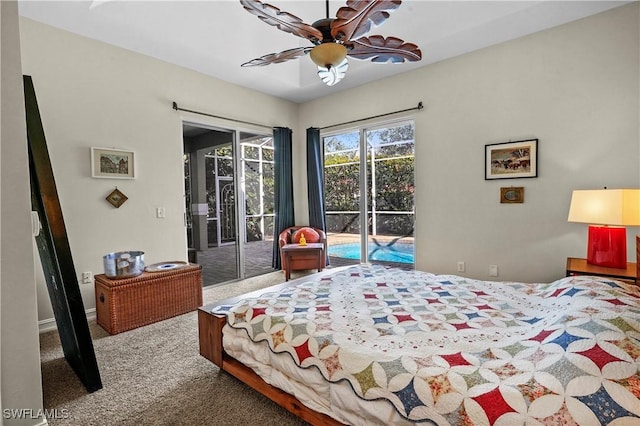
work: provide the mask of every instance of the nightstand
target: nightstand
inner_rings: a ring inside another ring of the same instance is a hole
[[[285,273],[285,281],[290,280],[290,274],[292,270],[306,269],[310,266],[317,267],[318,272],[322,271],[325,265],[325,243],[308,243],[305,245],[295,244],[286,244],[280,248],[282,255],[282,268]]]
[[[636,263],[628,262],[626,269],[622,269],[598,266],[587,263],[586,259],[580,258],[574,258],[568,257],[566,265],[566,276],[579,275],[589,275],[605,277],[631,282],[637,285],[637,274]]]

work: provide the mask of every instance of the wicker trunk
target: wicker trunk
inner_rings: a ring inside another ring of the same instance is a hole
[[[134,278],[118,279],[111,279],[102,274],[95,276],[95,288],[97,319],[97,323],[109,333],[114,334],[129,330],[156,322],[195,310],[202,305],[202,279],[201,266],[191,264],[182,268],[164,272],[146,272]]]

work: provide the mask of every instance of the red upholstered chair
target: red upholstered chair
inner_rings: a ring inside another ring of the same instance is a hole
[[[300,270],[318,269],[318,252],[305,251],[289,253],[286,257],[281,248],[286,244],[298,243],[300,233],[304,232],[307,243],[322,243],[324,246],[320,253],[322,267],[326,266],[327,241],[325,232],[320,229],[306,226],[295,226],[284,229],[280,234],[279,238],[280,256],[282,268],[288,280],[291,271]]]

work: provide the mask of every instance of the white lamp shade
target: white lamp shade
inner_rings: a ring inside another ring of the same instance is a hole
[[[622,226],[640,226],[640,189],[604,189],[600,190],[574,190],[572,196],[568,219],[569,222],[576,222],[603,225]]]

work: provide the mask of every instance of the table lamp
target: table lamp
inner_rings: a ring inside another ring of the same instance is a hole
[[[616,268],[627,268],[626,233],[626,226],[640,226],[640,189],[605,189],[598,190],[574,190],[572,196],[568,218],[569,222],[589,223],[587,251],[587,263],[600,266]]]

